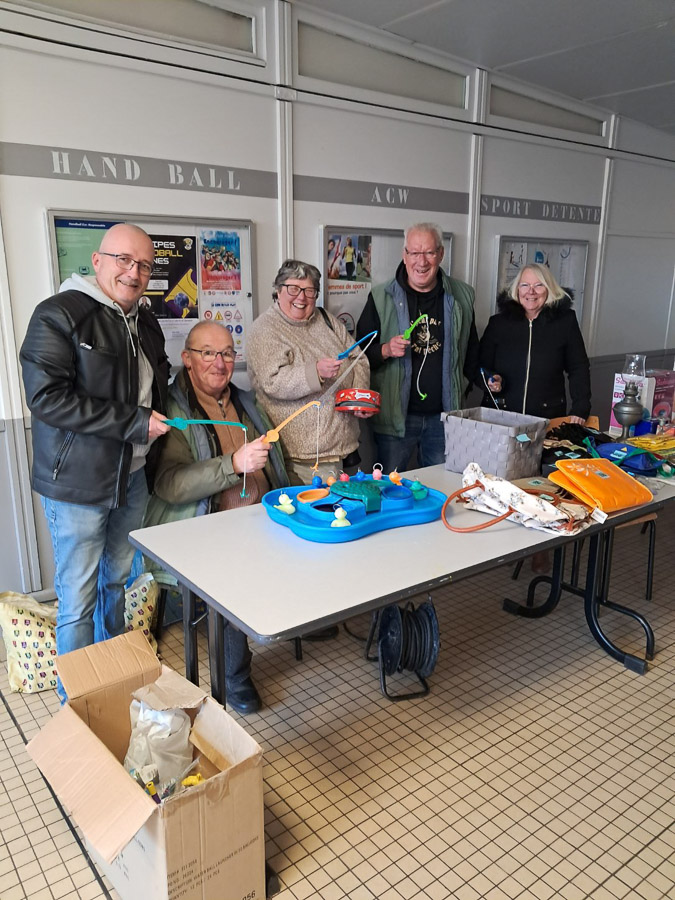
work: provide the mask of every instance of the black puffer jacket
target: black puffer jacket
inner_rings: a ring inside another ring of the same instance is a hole
[[[591,408],[590,376],[589,363],[582,336],[570,298],[564,297],[555,305],[545,306],[534,320],[528,320],[521,305],[502,291],[497,300],[498,313],[490,318],[480,344],[480,366],[484,370],[486,379],[493,374],[501,374],[503,381],[502,392],[493,396],[502,401],[505,409],[547,418],[568,415],[564,377],[567,373],[571,402],[570,415],[587,418]],[[490,396],[486,393],[482,405],[493,406]]]
[[[115,508],[126,504],[126,488],[132,456],[132,443],[147,443],[151,409],[138,407],[138,373],[127,325],[119,313],[82,292],[70,289],[41,302],[33,313],[20,353],[27,404],[32,414],[33,463],[31,484],[37,492],[52,499]],[[166,409],[169,366],[161,330],[154,316],[147,310],[139,309],[137,322],[138,340],[153,370],[153,409],[162,412]],[[156,441],[147,458],[146,472],[151,470],[156,449]]]

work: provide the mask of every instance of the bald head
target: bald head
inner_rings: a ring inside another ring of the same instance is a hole
[[[201,321],[194,325],[186,337],[185,348],[201,348],[202,342],[210,348],[223,349],[234,346],[232,335],[228,329],[221,324],[216,322]]]
[[[91,255],[98,285],[109,298],[126,312],[130,311],[146,290],[150,277],[154,260],[154,247],[151,239],[144,230],[137,226],[128,224],[118,224],[106,231],[98,251]]]
[[[113,226],[105,232],[99,248],[99,252],[120,252],[116,249],[111,249],[116,247],[121,243],[128,241],[140,242],[145,247],[145,256],[154,257],[154,247],[151,239],[147,233],[140,227],[132,224],[121,223]]]

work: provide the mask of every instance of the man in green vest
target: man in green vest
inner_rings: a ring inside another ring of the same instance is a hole
[[[445,459],[444,429],[439,413],[460,408],[468,385],[473,382],[478,363],[478,341],[474,317],[474,291],[472,287],[447,275],[440,267],[444,253],[442,232],[438,224],[419,223],[408,228],[405,234],[402,260],[391,282],[373,287],[357,325],[358,339],[375,330],[379,335],[367,350],[371,371],[371,387],[381,394],[381,412],[372,420],[378,457],[385,471],[405,470],[415,449],[420,467],[442,463]]]

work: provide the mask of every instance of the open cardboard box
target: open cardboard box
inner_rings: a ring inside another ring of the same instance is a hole
[[[124,900],[236,900],[265,897],[262,749],[215,700],[159,661],[142,633],[138,630],[58,657],[58,671],[69,700],[28,745],[28,752],[80,827],[94,858]],[[156,804],[122,766],[131,731],[129,709],[133,694],[158,709],[182,707],[192,719],[191,739],[205,782]]]

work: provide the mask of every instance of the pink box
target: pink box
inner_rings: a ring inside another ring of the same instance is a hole
[[[647,370],[645,377],[638,382],[639,391],[638,399],[644,406],[643,418],[648,418],[665,416],[670,422],[672,416],[675,387],[675,371],[669,370]],[[613,406],[623,398],[625,384],[621,373],[616,373],[614,381],[612,405],[608,434],[619,435],[623,429],[614,416]],[[633,426],[629,433],[633,434]]]

